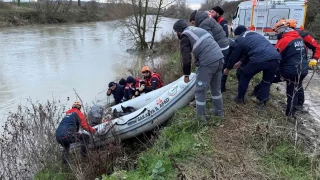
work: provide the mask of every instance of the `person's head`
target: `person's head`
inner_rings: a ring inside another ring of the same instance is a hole
[[[247,28],[244,26],[243,25],[239,25],[234,31],[234,35],[237,36],[245,32],[246,30],[247,32]]]
[[[220,7],[218,6],[216,6],[211,9],[213,10],[210,10],[210,13],[213,18],[218,18],[218,17],[223,15],[224,14],[224,10]]]
[[[143,68],[142,66],[141,72],[144,78],[145,77],[146,79],[146,77],[150,77],[151,75],[151,71],[149,67],[148,66],[144,66]]]
[[[79,101],[75,101],[72,105],[72,108],[77,108],[79,111],[81,108],[81,103]]]
[[[279,21],[274,25],[273,30],[274,31],[275,31],[278,37],[278,39],[280,39],[284,33],[288,32],[289,31],[293,29],[291,27],[290,29],[290,24],[286,19],[285,21],[284,19]]]
[[[188,27],[188,25],[185,20],[180,19],[174,23],[173,28],[175,32],[176,32],[179,39],[181,39],[182,32]]]
[[[135,80],[132,76],[128,76],[126,82],[127,80],[127,83],[131,86],[134,84]]]
[[[116,83],[114,82],[110,82],[108,86],[109,88],[109,90],[115,90],[116,86]]]
[[[193,25],[194,27],[195,23],[195,18],[197,11],[196,9],[195,11],[193,11],[190,15],[190,20],[189,18],[191,25]]]
[[[119,80],[119,85],[125,86],[127,82],[126,81],[124,78],[121,78],[120,82]]]

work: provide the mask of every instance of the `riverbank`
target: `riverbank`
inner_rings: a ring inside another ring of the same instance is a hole
[[[48,1],[45,3],[22,3],[18,6],[14,3],[4,2],[0,2],[0,27],[22,26],[26,25],[45,24],[71,23],[90,22],[112,20],[124,18],[131,15],[131,9],[130,5],[126,4],[101,4],[94,1],[88,2],[82,2],[82,6],[78,6],[75,4],[71,4],[67,1],[63,2],[54,2]]]
[[[245,106],[234,103],[231,98],[237,91],[237,81],[234,71],[229,77],[227,86],[229,90],[223,94],[226,118],[209,117],[208,121],[204,123],[191,120],[195,115],[195,107],[186,107],[176,112],[166,125],[148,135],[143,135],[143,138],[137,136],[140,148],[131,150],[135,153],[124,151],[126,144],[114,144],[94,155],[75,172],[76,163],[71,165],[71,171],[66,171],[58,166],[59,162],[54,163],[54,168],[48,167],[36,175],[36,179],[75,179],[97,178],[101,180],[108,180],[127,179],[132,180],[139,179],[143,180],[152,179],[258,179],[294,179],[298,180],[305,179],[319,179],[320,168],[319,150],[311,142],[309,136],[303,136],[303,129],[300,123],[296,124],[284,116],[281,102],[285,102],[285,96],[277,90],[277,86],[272,87],[271,97],[273,101],[269,103],[265,111],[258,111],[254,100],[248,98]],[[180,68],[179,59],[179,54],[176,50],[171,53],[171,58],[166,60],[162,70],[166,74],[174,74],[175,70]],[[107,171],[99,169],[96,161],[103,161],[99,164],[108,164]],[[260,81],[261,75],[259,74],[251,81],[253,86]],[[211,103],[208,103],[207,112],[211,107]]]
[[[191,119],[195,114],[195,107],[186,107],[177,111],[174,117],[165,125],[149,133],[128,141],[114,143],[97,150],[89,151],[89,159],[81,159],[78,152],[72,153],[70,166],[61,166],[61,156],[59,146],[55,139],[55,130],[68,106],[58,101],[49,101],[45,103],[32,102],[30,108],[21,106],[9,116],[5,125],[5,131],[1,137],[0,162],[0,179],[22,179],[36,174],[35,179],[62,179],[130,179],[182,179],[316,179],[319,175],[319,150],[313,146],[308,136],[300,136],[302,132],[299,123],[295,124],[286,119],[281,111],[284,105],[278,102],[285,102],[284,94],[277,91],[275,85],[272,89],[271,99],[276,101],[271,102],[264,111],[256,111],[254,101],[249,99],[245,106],[236,104],[230,99],[237,91],[237,84],[236,77],[233,71],[228,80],[228,91],[223,94],[226,114],[225,119],[210,117],[207,123],[200,123]],[[170,82],[181,76],[181,69],[179,49],[179,40],[173,35],[166,38],[157,46],[156,52],[160,55],[161,62],[157,66],[157,72],[162,74],[166,83]],[[261,75],[257,75],[252,82],[252,86],[260,81]],[[208,110],[212,105],[208,103]]]
[[[245,106],[235,104],[231,99],[231,97],[237,89],[236,77],[233,73],[229,78],[228,87],[228,91],[224,94],[224,100],[226,115],[224,120],[212,117],[205,123],[199,123],[191,120],[195,113],[195,108],[189,107],[179,110],[171,120],[169,126],[160,131],[160,135],[151,148],[140,154],[135,170],[127,171],[117,171],[109,176],[102,175],[102,180],[125,179],[177,179],[220,179],[294,179],[298,180],[305,179],[315,179],[319,178],[319,165],[318,150],[314,151],[310,149],[310,145],[306,139],[296,136],[295,125],[287,119],[275,104],[269,104],[264,112],[255,110],[255,102],[249,99]],[[274,88],[271,97],[273,99],[285,99]],[[258,82],[260,79],[256,77],[253,82]],[[211,105],[206,108],[208,112]]]

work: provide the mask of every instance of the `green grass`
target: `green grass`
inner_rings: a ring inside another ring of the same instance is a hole
[[[58,162],[57,164],[53,164],[53,165],[42,170],[35,175],[34,180],[64,180],[73,179],[71,174],[65,169],[64,169],[58,165],[62,162]]]
[[[186,107],[186,108],[179,110],[171,120],[169,125],[162,130],[161,133],[153,147],[142,153],[138,159],[138,165],[136,170],[127,172],[123,171],[117,172],[110,176],[103,176],[102,180],[112,180],[119,176],[119,174],[127,179],[137,179],[141,180],[156,179],[175,179],[178,173],[176,168],[174,168],[174,160],[177,164],[181,163],[185,163],[187,159],[197,158],[201,154],[208,153],[211,145],[209,139],[208,130],[208,126],[198,123],[198,121],[192,120],[194,110],[190,107]],[[160,173],[156,169],[160,169],[157,165],[159,166],[159,160],[164,171]]]
[[[315,164],[312,164],[308,156],[301,151],[298,147],[296,151],[290,143],[284,142],[283,143],[273,148],[271,152],[262,159],[264,164],[270,171],[274,173],[274,175],[280,179],[301,180],[305,180],[320,179],[320,177],[316,177],[313,172],[312,167],[316,167],[317,162],[312,162]]]

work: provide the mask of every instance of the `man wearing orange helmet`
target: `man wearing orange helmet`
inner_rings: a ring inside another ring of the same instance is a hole
[[[313,53],[312,58],[318,61],[319,61],[320,57],[320,45],[308,32],[301,30],[303,29],[298,30],[296,29],[297,23],[297,21],[293,19],[287,19],[286,22],[288,22],[290,28],[292,28],[296,30],[303,39],[304,43],[308,49],[311,49]]]
[[[62,160],[64,164],[67,164],[68,155],[69,149],[71,144],[75,142],[79,142],[79,141],[83,143],[81,147],[81,154],[83,157],[87,156],[87,147],[86,147],[89,141],[89,136],[88,134],[80,133],[78,132],[80,126],[85,130],[91,133],[92,134],[98,134],[97,130],[93,128],[87,123],[86,118],[82,112],[80,111],[81,109],[81,103],[79,102],[74,102],[71,109],[70,109],[66,112],[66,116],[63,118],[58,127],[56,130],[56,139],[57,141],[64,149],[62,153]]]
[[[163,81],[162,83],[161,77],[158,73],[152,72],[150,68],[147,66],[143,66],[141,70],[142,76],[143,74],[145,84],[142,84],[140,88],[139,89],[139,93],[143,92],[147,92],[146,93],[151,91],[162,87],[163,85]]]
[[[273,29],[277,34],[279,39],[275,46],[283,58],[280,62],[280,66],[279,71],[281,77],[286,81],[287,87],[286,91],[287,97],[287,106],[285,114],[290,117],[294,117],[295,112],[297,107],[299,103],[299,98],[304,97],[304,92],[302,84],[303,80],[308,73],[308,64],[305,47],[303,41],[298,32],[291,28],[290,22],[285,20],[281,20],[276,23]]]

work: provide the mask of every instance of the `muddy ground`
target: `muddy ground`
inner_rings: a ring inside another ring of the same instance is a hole
[[[305,138],[309,141],[313,148],[319,147],[320,145],[320,88],[320,69],[316,70],[309,70],[308,76],[304,79],[305,97],[305,103],[302,111],[298,111],[296,115],[297,115],[298,119],[298,127],[300,136]],[[275,88],[279,87],[278,92],[285,96],[286,92],[285,90],[286,86],[284,82],[274,85],[274,89]],[[286,104],[282,101],[278,100],[279,107],[284,108]]]

